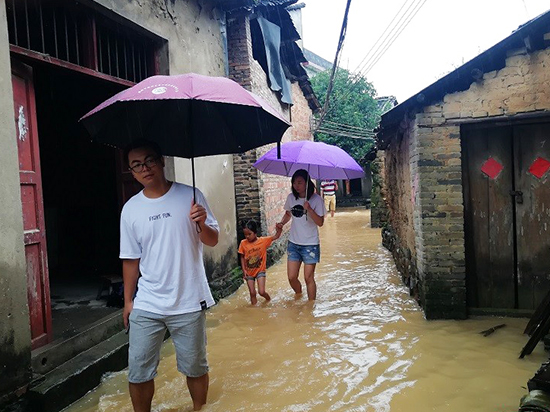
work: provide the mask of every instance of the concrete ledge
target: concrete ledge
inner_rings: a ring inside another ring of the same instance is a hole
[[[128,351],[128,335],[122,331],[101,343],[75,357],[47,374],[42,382],[30,389],[29,394],[29,400],[32,411],[53,412],[58,412],[83,396],[88,392],[100,384],[101,378],[104,373],[110,371],[119,371],[127,367]]]
[[[84,327],[76,331],[72,337],[68,339],[59,339],[31,352],[31,358],[32,368],[34,373],[43,375],[47,373],[81,353],[102,342],[116,334],[124,329],[121,309],[114,313]]]

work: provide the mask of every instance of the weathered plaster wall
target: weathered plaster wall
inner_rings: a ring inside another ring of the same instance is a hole
[[[417,177],[411,177],[411,169],[410,162],[412,155],[410,129],[405,129],[395,137],[388,148],[384,151],[382,164],[383,166],[379,191],[384,193],[384,202],[377,198],[377,203],[385,203],[385,207],[375,206],[375,220],[380,218],[379,214],[386,210],[388,223],[383,230],[383,244],[391,251],[404,283],[408,286],[412,295],[418,298],[416,260],[415,233],[413,222],[413,211],[417,200],[416,195],[418,184]]]
[[[214,1],[185,1],[163,0],[138,1],[116,0],[98,0],[97,2],[163,38],[168,41],[169,73],[174,74],[191,72],[215,76],[225,76],[225,62],[224,41],[221,30],[220,12],[214,8]],[[238,264],[233,252],[236,247],[235,205],[234,198],[233,163],[231,155],[224,155],[195,159],[196,185],[205,195],[220,225],[220,240],[215,248],[206,247],[204,252],[209,276],[215,277],[222,276]],[[186,159],[174,159],[175,180],[183,183],[192,184],[190,161]]]
[[[460,123],[466,121],[478,121],[506,118],[522,113],[550,111],[550,47],[530,54],[524,49],[510,51],[504,68],[484,74],[480,80],[472,83],[468,90],[446,95],[442,101],[426,107],[411,120],[403,119],[401,130],[406,129],[409,150],[406,156],[397,149],[401,144],[395,143],[396,150],[387,151],[387,165],[395,161],[396,167],[392,169],[388,166],[386,181],[398,185],[400,180],[406,184],[406,179],[402,179],[408,169],[410,174],[409,193],[404,190],[396,190],[388,204],[390,211],[390,225],[395,229],[393,238],[388,234],[388,244],[396,257],[399,245],[411,245],[410,231],[402,226],[408,224],[396,208],[408,201],[413,203],[414,244],[416,251],[416,260],[413,253],[408,261],[413,270],[413,285],[416,289],[427,318],[465,318],[466,312],[463,195],[461,168]],[[400,266],[400,270],[407,266],[402,255]],[[392,139],[398,141],[397,134]]]
[[[30,335],[26,285],[26,265],[24,247],[22,214],[19,184],[19,172],[13,102],[12,98],[0,100],[0,173],[0,302],[0,385],[0,406],[4,397],[25,384],[30,378]],[[5,4],[3,1],[0,5],[0,95],[5,96],[12,96],[12,86]]]
[[[412,251],[415,249],[415,238],[413,226],[413,206],[415,202],[414,196],[415,188],[410,186],[412,182],[409,163],[411,157],[410,148],[410,142],[409,129],[404,134],[397,137],[386,150],[386,178],[385,185],[387,192],[386,197],[391,221],[397,236],[401,239],[401,245]]]
[[[125,18],[136,23],[151,32],[168,40],[168,46],[170,66],[170,74],[193,72],[207,75],[224,76],[225,62],[219,19],[220,14],[214,7],[214,2],[208,0],[190,1],[168,0],[94,0],[99,4]]]
[[[387,200],[387,189],[385,181],[386,177],[386,154],[384,150],[378,150],[376,158],[371,164],[371,167],[373,175],[371,198],[371,228],[381,228],[386,226],[389,213],[386,200]]]

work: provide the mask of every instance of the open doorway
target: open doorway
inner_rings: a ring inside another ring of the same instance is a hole
[[[121,90],[123,86],[53,66],[44,65],[34,68],[34,81],[41,164],[52,314],[53,340],[67,337],[83,326],[98,320],[119,309],[115,306],[107,306],[108,292],[100,290],[105,283],[104,276],[119,277],[121,273],[118,252],[120,197],[121,186],[118,160],[119,152],[112,148],[92,143],[82,125],[78,122],[79,118],[105,99]]]

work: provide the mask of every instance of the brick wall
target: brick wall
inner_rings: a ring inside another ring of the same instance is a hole
[[[460,123],[466,121],[481,121],[485,119],[508,118],[516,114],[550,110],[550,48],[529,54],[523,49],[510,51],[504,68],[484,74],[481,80],[472,83],[468,90],[448,94],[438,103],[425,107],[411,119],[405,117],[386,152],[386,164],[385,183],[388,189],[389,226],[384,232],[384,244],[392,251],[399,269],[405,279],[409,276],[409,286],[420,302],[428,319],[441,318],[461,319],[466,317],[466,285],[464,239],[464,221],[460,130]]]
[[[292,96],[294,104],[290,106],[280,102],[279,95],[271,90],[268,85],[268,77],[258,62],[253,59],[249,20],[247,16],[234,17],[228,21],[229,73],[230,77],[249,90],[265,99],[268,103],[282,114],[292,125],[283,136],[282,142],[295,140],[312,139],[309,126],[311,110],[297,82],[292,84]],[[234,156],[235,187],[237,206],[237,221],[253,219],[257,221],[260,227],[259,235],[273,235],[276,222],[280,221],[284,211],[283,206],[290,189],[290,178],[262,173],[253,168],[254,162],[269,150],[276,146],[274,144],[261,147],[239,155]],[[286,251],[286,233],[280,240],[273,245],[268,261],[278,258]],[[244,237],[239,231],[238,237],[239,241]]]

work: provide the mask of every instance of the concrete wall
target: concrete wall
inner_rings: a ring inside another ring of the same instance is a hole
[[[386,151],[386,168],[385,183],[392,196],[388,195],[389,226],[384,232],[384,242],[392,251],[399,269],[405,278],[410,277],[409,286],[423,307],[427,318],[466,318],[466,298],[463,199],[460,129],[460,123],[506,118],[523,113],[550,111],[550,48],[530,53],[523,49],[509,51],[505,67],[485,74],[467,90],[446,95],[442,101],[424,108],[411,119],[405,117]],[[411,236],[411,203],[414,241]]]
[[[214,8],[214,1],[174,1],[154,0],[150,1],[98,0],[97,2],[167,40],[168,44],[169,74],[177,74],[191,72],[214,76],[225,76],[225,60],[224,41],[221,30],[220,12]],[[233,163],[231,155],[200,158],[195,160],[196,185],[205,195],[220,225],[220,240],[217,246],[213,248],[205,247],[205,260],[208,274],[213,278],[222,276],[238,264],[235,252],[236,248],[235,203],[234,198]],[[174,159],[175,181],[192,184],[190,160],[185,159]]]
[[[21,199],[20,194],[18,156],[14,115],[13,98],[0,99],[0,265],[0,344],[0,406],[4,397],[24,385],[30,378],[30,334],[27,295],[26,265],[24,247]],[[0,5],[0,95],[5,96],[12,96],[11,70],[8,41],[5,3],[3,1]]]

